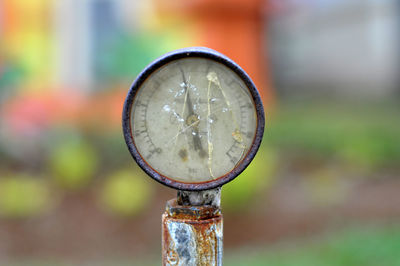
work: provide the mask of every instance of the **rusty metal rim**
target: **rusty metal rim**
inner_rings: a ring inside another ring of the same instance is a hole
[[[254,157],[258,150],[264,133],[265,121],[264,110],[260,96],[254,84],[244,70],[232,60],[218,52],[208,48],[202,47],[191,47],[173,51],[162,56],[151,63],[141,72],[133,83],[128,93],[124,103],[122,118],[123,132],[126,143],[132,156],[139,166],[151,177],[155,180],[165,185],[176,189],[194,191],[212,189],[220,186],[232,180],[242,172],[247,167]],[[134,99],[138,90],[147,78],[155,71],[166,64],[175,60],[189,57],[199,57],[213,60],[226,66],[236,73],[243,81],[249,90],[253,99],[255,105],[257,118],[257,124],[256,133],[252,143],[251,147],[246,155],[230,172],[225,175],[213,180],[200,183],[186,183],[173,180],[161,174],[151,167],[142,157],[135,146],[131,128],[131,109],[133,105]]]

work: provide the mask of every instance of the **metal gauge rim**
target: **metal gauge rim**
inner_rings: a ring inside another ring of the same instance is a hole
[[[123,108],[122,120],[124,139],[133,158],[140,167],[153,179],[169,187],[180,190],[184,190],[195,191],[211,189],[221,186],[237,177],[249,164],[252,160],[257,152],[262,140],[265,124],[265,119],[262,101],[258,92],[254,84],[250,78],[240,66],[224,55],[211,49],[203,47],[191,47],[173,51],[162,56],[150,63],[137,77],[130,88],[126,97]],[[145,81],[157,70],[161,67],[173,61],[186,58],[197,58],[195,57],[208,59],[223,64],[239,76],[247,87],[251,95],[255,105],[257,126],[254,139],[249,150],[242,160],[238,162],[234,168],[226,174],[216,179],[199,183],[188,183],[174,180],[161,174],[151,167],[141,155],[135,145],[131,127],[131,111],[135,98],[137,92]]]

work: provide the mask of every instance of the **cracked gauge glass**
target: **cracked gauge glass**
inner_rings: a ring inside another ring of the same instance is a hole
[[[247,75],[230,60],[209,49],[195,52],[178,52],[154,62],[141,75],[135,82],[125,103],[126,137],[135,158],[145,171],[157,180],[170,186],[182,189],[201,189],[214,187],[228,181],[227,176],[249,156],[250,149],[256,145],[256,151],[259,145],[256,135],[260,133],[260,127],[264,128],[263,110],[256,110],[262,107],[257,91]],[[243,166],[241,172],[249,162],[245,162]],[[235,178],[231,175],[228,179]]]

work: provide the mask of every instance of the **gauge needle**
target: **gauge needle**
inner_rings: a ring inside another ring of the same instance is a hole
[[[188,110],[188,115],[186,119],[186,124],[191,127],[191,132],[193,139],[194,149],[199,152],[199,156],[203,158],[206,154],[202,146],[200,137],[199,132],[198,125],[200,121],[199,117],[194,111],[193,103],[192,103],[189,90],[188,91],[189,84],[185,76],[184,71],[180,68],[185,86],[185,97],[187,102]]]

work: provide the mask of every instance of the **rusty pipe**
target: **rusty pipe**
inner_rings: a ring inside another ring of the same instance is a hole
[[[167,266],[173,265],[182,266],[188,266],[213,265],[218,266],[222,265],[223,241],[223,219],[219,206],[209,205],[201,205],[197,206],[191,205],[182,205],[182,194],[178,193],[178,199],[173,199],[167,202],[165,212],[162,216],[162,265]]]

